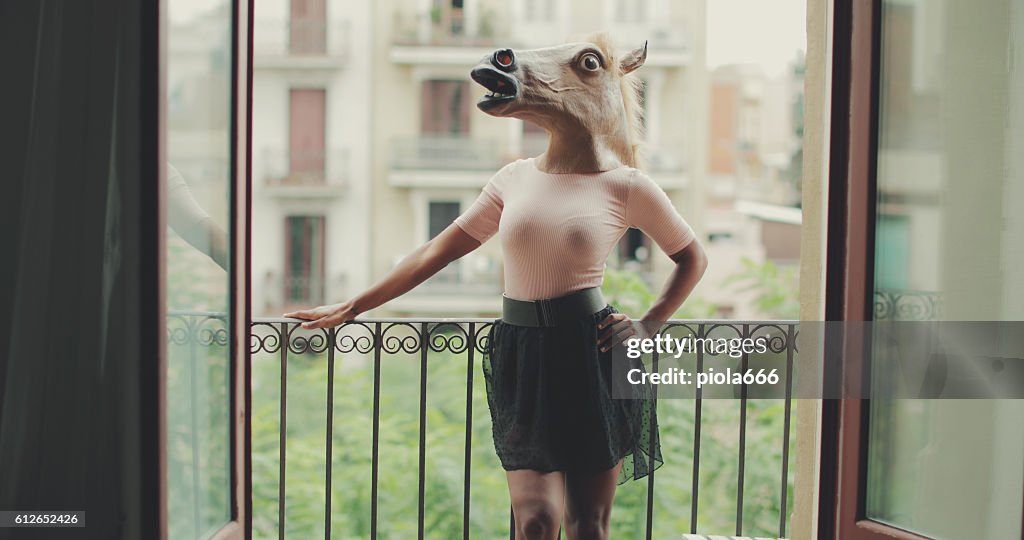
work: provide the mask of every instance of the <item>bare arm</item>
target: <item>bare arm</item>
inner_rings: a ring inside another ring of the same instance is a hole
[[[598,338],[602,350],[607,350],[628,338],[641,334],[650,335],[658,330],[654,327],[666,320],[673,314],[690,294],[705,272],[707,265],[707,257],[701,245],[696,240],[670,257],[676,264],[660,295],[642,318],[638,321],[633,321],[623,313],[613,313],[597,325],[602,332]]]
[[[199,203],[179,172],[168,162],[168,188],[167,221],[171,228],[183,239],[195,248],[210,257],[223,269],[227,270],[229,254],[227,233],[211,217]]]
[[[474,250],[480,246],[480,242],[462,230],[458,225],[452,224],[435,237],[418,248],[406,257],[377,283],[362,293],[345,302],[287,313],[283,316],[301,319],[308,321],[302,324],[302,328],[324,328],[336,326],[352,320],[359,314],[379,306],[409,291],[435,274],[449,264]]]

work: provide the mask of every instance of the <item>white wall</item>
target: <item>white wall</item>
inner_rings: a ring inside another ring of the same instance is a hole
[[[339,301],[368,285],[370,277],[369,252],[371,239],[369,233],[372,179],[369,163],[371,110],[368,105],[371,99],[370,56],[363,53],[371,46],[371,10],[351,8],[343,2],[334,1],[327,4],[328,37],[333,47],[339,37],[346,40],[345,55],[335,66],[279,69],[257,68],[254,73],[253,112],[253,306],[256,313],[280,297],[278,280],[270,290],[265,285],[268,272],[281,279],[284,268],[284,220],[287,215],[324,215],[326,219],[325,293],[327,301]],[[307,199],[284,198],[269,194],[262,183],[266,167],[264,152],[267,147],[287,157],[288,143],[289,88],[324,88],[326,92],[326,130],[325,145],[329,170],[331,161],[339,159],[339,151],[347,155],[347,186],[338,196]],[[254,14],[257,20],[287,17],[289,6],[287,0],[261,0]],[[253,39],[259,42],[260,36],[258,27]]]

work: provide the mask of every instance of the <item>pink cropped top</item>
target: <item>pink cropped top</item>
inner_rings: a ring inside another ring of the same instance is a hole
[[[653,239],[666,254],[676,254],[696,238],[691,228],[678,213],[663,190],[643,172],[627,166],[599,173],[579,174],[557,174],[540,171],[532,158],[509,163],[492,177],[476,200],[455,222],[465,232],[482,243],[498,233],[504,255],[505,295],[513,299],[528,300],[552,298],[602,284],[606,259],[629,227],[638,228]]]

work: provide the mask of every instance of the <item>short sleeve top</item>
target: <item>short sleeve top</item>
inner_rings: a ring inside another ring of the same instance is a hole
[[[532,158],[510,163],[492,177],[476,200],[454,223],[482,244],[495,235],[499,236],[504,256],[505,294],[512,298],[527,300],[557,297],[577,290],[602,285],[605,263],[612,250],[628,228],[635,227],[651,237],[663,252],[672,255],[687,247],[695,238],[693,230],[679,214],[662,188],[640,170],[625,166],[604,172],[585,174],[559,174],[542,172]]]

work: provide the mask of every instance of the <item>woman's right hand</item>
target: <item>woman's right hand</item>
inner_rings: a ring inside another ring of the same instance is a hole
[[[328,328],[337,326],[353,320],[358,314],[354,304],[351,300],[342,303],[327,305],[305,310],[296,311],[284,314],[284,317],[301,319],[307,321],[301,324],[301,327],[307,329]]]

